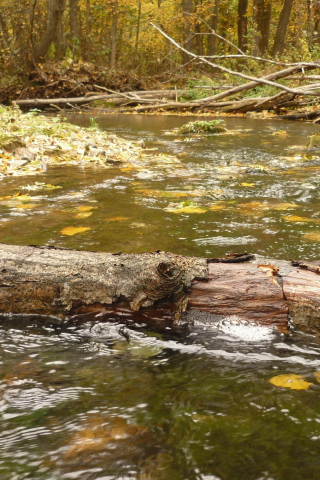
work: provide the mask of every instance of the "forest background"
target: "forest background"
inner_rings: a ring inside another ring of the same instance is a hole
[[[237,57],[233,58],[228,56],[239,53],[231,43],[248,55],[259,56],[284,62],[317,61],[320,57],[320,0],[191,0],[18,0],[0,0],[0,68],[2,87],[7,81],[18,82],[23,76],[27,78],[31,71],[44,69],[44,65],[59,65],[66,70],[70,65],[92,64],[107,72],[129,72],[149,84],[174,78],[176,83],[190,77],[190,70],[200,72],[213,78],[218,72],[178,49],[166,38],[150,25],[150,21],[157,25],[168,35],[189,51],[201,56],[207,55],[220,57],[219,61],[230,68],[249,72],[254,75],[273,71],[273,65]]]

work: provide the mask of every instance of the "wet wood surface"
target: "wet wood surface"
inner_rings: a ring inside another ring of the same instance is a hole
[[[288,303],[289,309],[289,313],[292,318],[295,328],[306,333],[315,334],[320,334],[320,275],[315,272],[305,268],[295,268],[289,275],[284,278],[284,283],[283,287],[285,297]],[[315,270],[320,267],[320,262],[308,262],[308,265],[315,267]]]
[[[189,310],[200,310],[218,316],[231,316],[253,322],[285,328],[288,320],[288,309],[283,296],[282,286],[278,284],[276,275],[271,266],[260,267],[256,265],[247,263],[243,264],[234,264],[208,263],[208,270],[209,281],[194,281],[189,299]]]
[[[293,266],[288,262],[281,261],[233,263],[221,263],[221,259],[215,260],[193,257],[187,257],[161,252],[141,254],[114,254],[28,246],[16,246],[0,244],[0,314],[25,314],[51,316],[63,321],[72,319],[79,322],[87,319],[132,321],[149,324],[152,328],[168,326],[180,322],[193,322],[199,319],[213,324],[225,317],[274,326],[285,332],[290,314],[297,329],[310,333],[320,333],[320,262],[298,262]],[[240,257],[234,257],[231,261],[238,261]]]

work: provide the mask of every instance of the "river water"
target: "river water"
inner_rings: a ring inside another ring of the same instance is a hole
[[[320,464],[320,346],[316,339],[300,334],[287,337],[262,327],[223,322],[216,327],[197,325],[184,332],[168,330],[160,334],[135,325],[122,327],[116,318],[112,324],[51,325],[33,317],[9,317],[2,318],[0,333],[0,409],[2,417],[0,441],[0,479],[171,480],[286,480],[318,479]],[[196,118],[106,115],[96,119],[101,127],[131,139],[144,139],[146,146],[178,157],[178,164],[147,165],[137,170],[119,165],[109,169],[99,167],[55,166],[37,177],[12,177],[1,181],[1,196],[13,195],[16,189],[39,182],[54,184],[63,188],[37,192],[36,206],[21,208],[9,202],[0,203],[0,241],[15,244],[53,244],[64,247],[116,252],[141,252],[158,249],[190,255],[213,257],[244,250],[277,258],[319,258],[319,207],[320,157],[315,150],[307,150],[308,137],[318,132],[317,125],[253,119],[226,118],[226,127],[237,133],[187,141],[182,136],[167,136],[164,132]],[[301,390],[275,386],[270,379],[289,374],[301,375]],[[89,227],[85,233],[68,237],[60,233],[66,226]],[[176,204],[186,201],[202,212],[175,212]],[[71,115],[68,120],[83,125],[91,122],[87,116]]]

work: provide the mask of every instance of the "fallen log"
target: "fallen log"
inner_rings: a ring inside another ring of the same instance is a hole
[[[218,94],[202,99],[202,102],[211,102],[223,99],[233,95],[253,89],[260,85],[265,80],[270,81],[282,79],[289,76],[293,73],[297,72],[302,69],[296,66],[294,67],[288,68],[274,73],[263,77],[254,81],[249,82],[232,88],[228,90]],[[196,103],[200,101],[194,100],[193,102]]]
[[[291,266],[290,262],[273,262],[237,263],[250,258],[246,256],[224,259],[219,261],[202,258],[188,257],[162,252],[139,254],[115,254],[67,250],[53,247],[19,246],[0,244],[0,314],[26,314],[50,316],[50,320],[61,321],[71,320],[77,322],[90,319],[120,319],[145,323],[157,328],[164,328],[178,322],[193,323],[198,320],[211,324],[228,317],[274,326],[283,331],[288,330],[289,312],[296,326],[310,333],[320,332],[320,277],[317,268],[302,270],[306,265]]]
[[[305,120],[310,120],[320,116],[320,110],[313,110],[315,111],[305,112],[300,112],[292,113],[284,115],[281,115],[280,118],[291,120],[300,120],[304,119]]]
[[[200,103],[199,105],[191,102],[167,102],[155,103],[150,105],[140,106],[132,108],[122,108],[126,111],[130,111],[141,112],[160,108],[166,110],[182,110],[187,108],[189,109],[196,110],[194,109],[201,110],[204,106],[206,109],[215,110],[228,111],[228,109],[223,108],[231,106],[230,111],[235,111],[238,107],[242,108],[243,105],[250,105],[252,110],[253,110],[252,104],[254,107],[257,102],[270,98],[268,97],[257,97],[253,98],[248,98],[244,100],[229,101],[221,102],[214,102],[202,105]]]
[[[18,98],[15,102],[19,107],[40,107],[54,105],[67,105],[68,103],[76,105],[80,105],[100,100],[103,100],[112,102],[120,100],[125,102],[132,101],[138,102],[144,99],[140,97],[149,97],[149,99],[161,97],[175,98],[177,92],[178,95],[183,95],[187,92],[184,90],[167,90],[161,91],[157,90],[153,94],[152,91],[140,92],[128,92],[124,94],[117,93],[93,94],[86,96],[79,97],[61,98],[47,99],[40,98],[19,100]]]

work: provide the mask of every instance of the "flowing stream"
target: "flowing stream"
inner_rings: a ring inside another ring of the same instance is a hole
[[[320,459],[320,345],[316,339],[300,334],[287,337],[266,328],[245,325],[237,321],[221,322],[218,326],[198,325],[182,332],[167,329],[165,333],[155,333],[133,324],[125,327],[115,318],[112,324],[51,325],[36,318],[3,316],[0,329],[0,411],[2,416],[0,442],[0,478],[6,480],[38,479],[51,480],[69,479],[98,480],[313,480],[319,479]],[[67,165],[51,167],[36,177],[8,177],[0,182],[1,196],[9,196],[37,182],[51,183],[61,189],[30,191],[36,200],[19,204],[11,200],[0,202],[0,241],[12,244],[37,244],[113,252],[142,252],[159,249],[188,255],[219,257],[228,253],[245,251],[283,259],[319,259],[320,225],[320,151],[307,149],[308,137],[318,132],[318,125],[253,119],[226,118],[226,126],[233,134],[187,139],[180,135],[166,135],[165,131],[196,119],[187,117],[105,115],[97,118],[100,127],[134,140],[144,139],[146,146],[177,157],[180,162],[172,163],[163,156],[161,165],[147,164],[137,169],[119,165],[110,168]],[[281,375],[297,375],[300,390],[275,386],[270,380]],[[69,226],[89,228],[83,233],[65,237],[60,231]],[[90,117],[70,114],[69,120],[80,125],[90,125]],[[185,205],[194,207],[194,212],[182,211]]]

